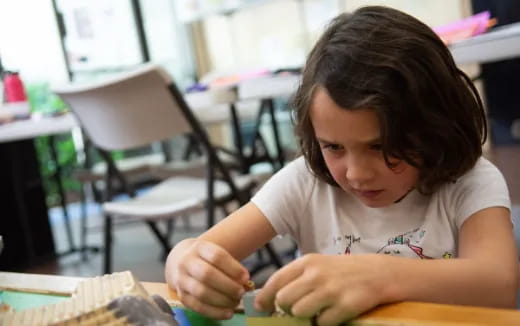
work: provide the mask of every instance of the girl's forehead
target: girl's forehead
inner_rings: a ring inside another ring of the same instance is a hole
[[[310,117],[314,128],[316,132],[335,132],[333,131],[348,133],[356,133],[360,135],[369,135],[372,137],[374,133],[379,133],[380,129],[379,119],[375,110],[369,108],[363,109],[356,109],[344,108],[335,103],[324,88],[318,88],[315,92],[310,107]]]

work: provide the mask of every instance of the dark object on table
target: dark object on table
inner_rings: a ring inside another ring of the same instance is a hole
[[[152,296],[155,304],[151,302],[143,297],[130,295],[126,295],[114,299],[108,306],[109,309],[115,312],[115,315],[119,318],[126,317],[129,322],[135,325],[158,326],[178,326],[178,324],[174,318],[174,313],[164,299],[158,296]]]

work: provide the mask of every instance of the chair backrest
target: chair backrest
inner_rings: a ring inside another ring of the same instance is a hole
[[[117,150],[125,150],[142,146],[192,131],[190,124],[186,119],[178,103],[172,95],[170,88],[174,83],[166,72],[158,65],[146,64],[135,70],[107,80],[86,85],[78,85],[72,84],[62,87],[54,87],[53,91],[62,98],[77,117],[81,125],[95,146],[106,151]]]

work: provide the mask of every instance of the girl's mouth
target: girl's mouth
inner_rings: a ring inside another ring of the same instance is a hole
[[[384,191],[382,190],[354,190],[354,192],[360,196],[368,199],[372,199],[376,197]]]

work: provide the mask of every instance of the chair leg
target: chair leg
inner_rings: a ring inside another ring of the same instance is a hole
[[[230,213],[226,206],[224,205],[226,204],[220,206],[220,207],[223,214],[223,216],[224,218],[230,215]]]
[[[209,154],[208,161],[209,159],[208,165],[206,170],[207,186],[207,194],[208,196],[206,200],[207,229],[210,229],[215,223],[215,209],[214,186],[215,176],[214,165],[214,161],[213,157]]]
[[[163,255],[165,259],[167,255],[168,255],[171,248],[168,238],[164,235],[161,232],[155,223],[150,221],[145,222],[150,228],[158,240],[163,249]]]
[[[273,248],[270,243],[267,243],[264,247],[270,257],[271,261],[277,268],[281,268],[283,265],[282,261],[281,260],[276,252]]]
[[[112,220],[111,216],[105,214],[104,242],[104,266],[103,270],[104,274],[108,274],[112,272],[112,261],[111,257],[112,253]]]
[[[285,157],[284,159],[284,152],[282,148],[280,137],[280,133],[278,129],[278,126],[275,114],[273,99],[267,99],[269,100],[265,100],[268,108],[269,114],[271,118],[272,127],[273,135],[275,142],[277,154],[277,158],[279,166],[279,170],[280,169],[284,166]]]
[[[82,260],[85,261],[87,260],[87,251],[86,253],[87,248],[86,239],[87,227],[87,223],[86,221],[88,216],[87,211],[87,200],[85,192],[85,184],[82,184],[81,187],[80,192],[81,210],[80,233],[80,247]]]
[[[258,261],[263,262],[264,260],[264,258],[262,250],[258,250],[257,249],[256,254]]]
[[[184,225],[185,230],[187,231],[191,231],[192,229],[190,218],[190,216],[188,215],[184,215],[181,217]]]
[[[269,242],[263,247],[271,259],[264,262],[262,250],[258,250],[257,253],[258,262],[249,268],[249,270],[251,277],[263,269],[273,265],[277,268],[281,268],[283,265],[283,263],[279,256],[273,248]]]
[[[171,219],[166,222],[166,237],[168,240],[169,243],[172,236],[174,232],[176,219]]]

